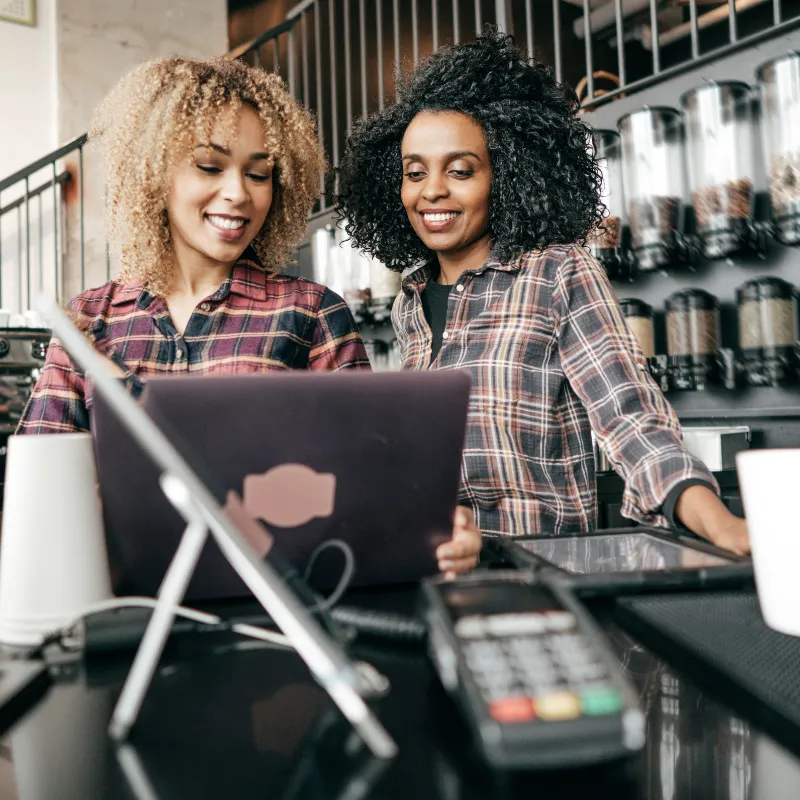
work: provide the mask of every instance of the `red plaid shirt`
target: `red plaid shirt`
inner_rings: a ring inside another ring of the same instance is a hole
[[[140,379],[157,374],[248,374],[267,370],[306,369],[324,370],[369,369],[369,361],[355,322],[345,302],[327,288],[302,279],[269,272],[249,252],[235,265],[231,275],[216,292],[196,307],[182,336],[174,326],[163,298],[152,295],[141,285],[125,285],[114,281],[76,296],[70,304],[80,326],[94,338],[97,349],[114,359],[129,375],[128,381],[136,393],[140,388]],[[86,380],[57,340],[53,339],[41,374],[18,427],[17,433],[53,433],[88,430],[91,399]]]
[[[625,321],[611,285],[600,264],[578,246],[553,246],[542,252],[528,252],[508,265],[491,258],[479,269],[465,272],[450,294],[442,349],[431,364],[431,332],[423,313],[421,294],[433,272],[425,266],[406,277],[392,313],[405,369],[460,369],[470,372],[473,383],[462,468],[461,502],[472,507],[483,532],[510,534],[566,534],[590,531],[596,524],[596,489],[591,430],[614,466],[626,481],[622,513],[645,524],[668,525],[662,509],[670,495],[693,482],[717,486],[707,468],[684,449],[678,418],[650,376],[645,359]]]

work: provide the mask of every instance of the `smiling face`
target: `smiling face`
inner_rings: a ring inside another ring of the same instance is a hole
[[[225,141],[223,121],[215,125],[208,142],[199,142],[190,158],[178,164],[174,170],[167,202],[170,237],[179,263],[189,260],[203,262],[210,266],[231,265],[235,263],[263,226],[273,200],[273,161],[264,150],[264,129],[256,111],[245,105],[239,112],[229,141]]]
[[[464,259],[474,252],[484,259],[489,255],[489,239],[490,196],[492,173],[485,137],[480,126],[471,116],[458,112],[439,112],[425,111],[414,117],[405,132],[402,142],[403,175],[401,198],[412,227],[425,245],[439,255],[454,260]]]

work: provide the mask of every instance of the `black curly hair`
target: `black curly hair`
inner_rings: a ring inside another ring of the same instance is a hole
[[[601,173],[591,150],[586,147],[590,129],[576,114],[579,100],[571,89],[556,82],[551,69],[528,58],[509,37],[488,26],[474,42],[439,48],[406,77],[398,77],[397,101],[382,111],[359,120],[352,128],[338,173],[337,213],[354,245],[380,260],[397,272],[431,259],[431,253],[414,232],[401,201],[402,169],[400,147],[406,128],[418,113],[428,110],[463,112],[476,120],[484,132],[493,172],[489,221],[494,255],[506,262],[525,252],[557,244],[583,243],[592,227],[601,227],[605,209],[600,201]]]

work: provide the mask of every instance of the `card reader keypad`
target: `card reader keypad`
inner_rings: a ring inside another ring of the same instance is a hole
[[[455,632],[461,641],[464,658],[493,718],[502,723],[521,723],[535,720],[556,721],[618,713],[623,705],[622,696],[610,681],[607,667],[596,658],[590,644],[579,629],[575,616],[569,611],[554,611],[465,616],[455,623]]]

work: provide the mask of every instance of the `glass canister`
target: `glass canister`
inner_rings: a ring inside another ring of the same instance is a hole
[[[368,338],[364,338],[364,344],[373,372],[387,371],[389,368],[389,343],[379,338],[372,339]]]
[[[763,146],[766,172],[774,219],[778,237],[783,243],[793,245],[800,244],[800,52],[787,54],[763,64],[755,71],[760,91]]]
[[[665,267],[676,258],[678,237],[682,224],[682,207],[685,194],[683,153],[684,131],[680,112],[670,107],[645,107],[622,117],[617,124],[621,137],[624,193],[632,239],[632,245],[640,270],[651,270]]]
[[[625,208],[622,183],[622,170],[620,136],[616,131],[604,130],[594,130],[591,137],[595,156],[602,175],[602,200],[607,209],[607,216],[604,220],[602,228],[590,234],[587,244],[588,248],[606,269],[612,277],[620,277],[622,270],[621,246],[625,219]]]
[[[754,119],[750,88],[746,83],[727,81],[708,84],[688,91],[680,100],[685,113],[689,178],[698,231],[706,258],[720,258],[739,250],[745,242],[752,222],[754,197]]]
[[[357,321],[363,321],[370,298],[370,258],[352,245],[352,241],[344,230],[345,222],[341,221],[335,230],[335,246],[330,266],[331,275],[327,285],[343,297]]]
[[[689,289],[672,294],[666,301],[667,365],[670,388],[682,390],[703,389],[708,383],[718,383],[720,379],[719,358],[719,304],[716,297],[701,289]]]
[[[375,321],[379,322],[389,318],[393,304],[401,288],[401,273],[389,269],[375,257],[370,257],[369,274],[370,294],[369,309]]]
[[[627,323],[639,345],[646,359],[655,359],[655,342],[653,312],[652,306],[636,298],[626,298],[619,301]]]
[[[797,332],[796,290],[792,284],[779,278],[767,276],[748,281],[736,289],[739,330],[739,365],[749,385],[772,385],[794,382],[797,378],[797,361],[795,347]]]
[[[333,278],[333,264],[335,253],[335,235],[332,227],[328,225],[314,231],[311,238],[313,281],[325,286],[331,286]]]

